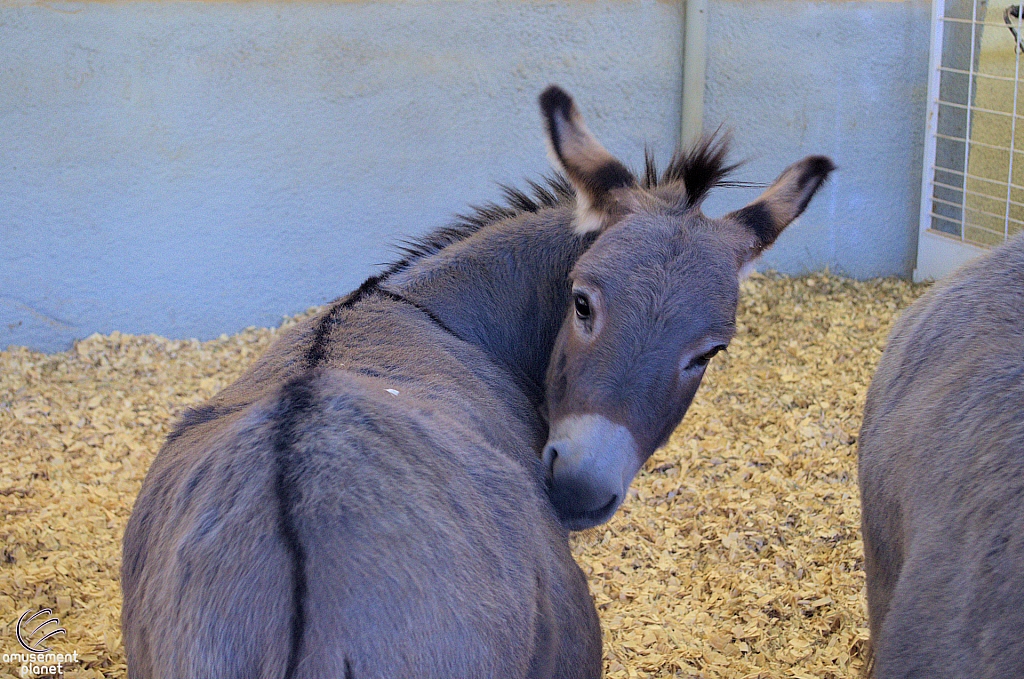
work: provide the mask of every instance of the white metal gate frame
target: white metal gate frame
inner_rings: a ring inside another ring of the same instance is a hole
[[[965,204],[968,191],[969,161],[971,146],[971,119],[973,111],[978,110],[973,101],[976,80],[975,63],[979,22],[977,18],[978,0],[972,1],[971,42],[966,105],[940,100],[942,71],[963,73],[963,71],[942,66],[943,42],[946,23],[953,21],[965,23],[969,20],[945,17],[945,0],[932,0],[932,31],[930,48],[926,130],[923,165],[917,263],[913,277],[916,282],[944,277],[965,263],[987,252],[987,248],[968,242],[965,238],[967,222]],[[940,105],[956,106],[966,109],[965,137],[961,140],[965,146],[962,187],[946,187],[961,190],[960,219],[960,237],[932,229],[933,218],[954,222],[948,216],[935,214],[936,169],[957,174],[953,168],[937,168],[936,157]],[[1020,57],[1018,52],[1015,68],[1014,88],[1006,203],[1005,228],[1008,236],[1013,170],[1015,132],[1017,116],[1017,96],[1020,72]],[[1022,17],[1017,17],[1017,33],[1021,33]]]

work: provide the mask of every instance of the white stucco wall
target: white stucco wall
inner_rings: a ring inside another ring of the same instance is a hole
[[[752,181],[769,181],[783,165],[807,154],[820,153],[831,156],[839,168],[799,221],[789,227],[762,259],[761,267],[793,274],[828,268],[833,272],[859,278],[883,276],[909,277],[914,267],[919,213],[928,65],[930,2],[919,0],[907,2],[802,2],[794,0],[711,0],[709,14],[709,55],[706,94],[705,129],[725,124],[734,128],[738,155],[750,160],[737,177]],[[710,215],[758,192],[735,190],[714,195],[705,208]]]
[[[664,160],[679,140],[683,3],[646,0],[539,1],[443,0],[208,2],[30,2],[0,1],[0,345],[18,344],[53,351],[97,330],[207,338],[255,324],[264,325],[346,292],[394,256],[388,244],[438,226],[469,203],[499,198],[495,181],[514,183],[548,169],[535,96],[552,81],[574,92],[593,131],[625,162],[638,167],[646,143]],[[768,182],[788,163],[807,153],[830,153],[841,167],[833,183],[769,255],[765,264],[793,273],[826,266],[858,276],[909,274],[912,265],[921,137],[927,40],[927,2],[799,2],[795,0],[711,1],[705,127],[723,122],[734,127],[739,155],[752,158],[741,178]],[[731,188],[708,202],[708,212],[735,208],[754,193]]]

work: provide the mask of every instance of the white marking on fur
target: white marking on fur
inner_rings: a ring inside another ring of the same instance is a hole
[[[576,198],[577,200],[573,230],[578,235],[584,235],[588,233],[601,231],[605,226],[608,216],[602,212],[593,209],[589,197],[585,192],[576,191]]]
[[[603,224],[603,220],[600,214],[596,214],[591,208],[589,197],[585,192],[580,191],[570,179],[576,199],[576,206],[573,230],[577,235],[584,235],[589,232],[601,230]],[[553,142],[550,137],[546,141],[548,159],[553,168],[566,176],[571,177],[557,153]]]
[[[547,155],[549,161],[553,168],[564,175],[568,176],[568,174],[556,151],[552,141],[549,137],[546,141]]]
[[[385,389],[385,391],[395,396],[399,395],[400,393],[399,391],[394,389],[388,388],[389,389]]]

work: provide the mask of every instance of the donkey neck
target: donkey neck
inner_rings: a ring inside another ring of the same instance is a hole
[[[550,355],[567,310],[571,294],[569,273],[578,258],[593,241],[594,235],[575,235],[571,225],[572,212],[570,207],[555,207],[496,222],[438,252],[416,260],[387,277],[381,287],[419,306],[461,339],[480,347],[513,376],[533,404],[538,407],[543,400],[545,379]]]

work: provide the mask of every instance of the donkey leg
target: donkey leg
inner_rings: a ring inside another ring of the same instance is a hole
[[[874,663],[874,655],[882,641],[883,625],[904,566],[904,542],[902,508],[900,500],[904,492],[898,475],[893,472],[897,462],[894,451],[903,450],[903,442],[878,414],[879,403],[886,403],[887,393],[880,388],[877,393],[869,394],[858,447],[862,534],[864,553],[870,638],[868,664],[869,672]]]
[[[895,503],[885,503],[869,497],[870,490],[865,489],[862,493],[862,531],[866,580],[869,624],[872,646],[877,647],[888,610],[903,568],[902,545],[902,529],[899,523],[899,515]]]

